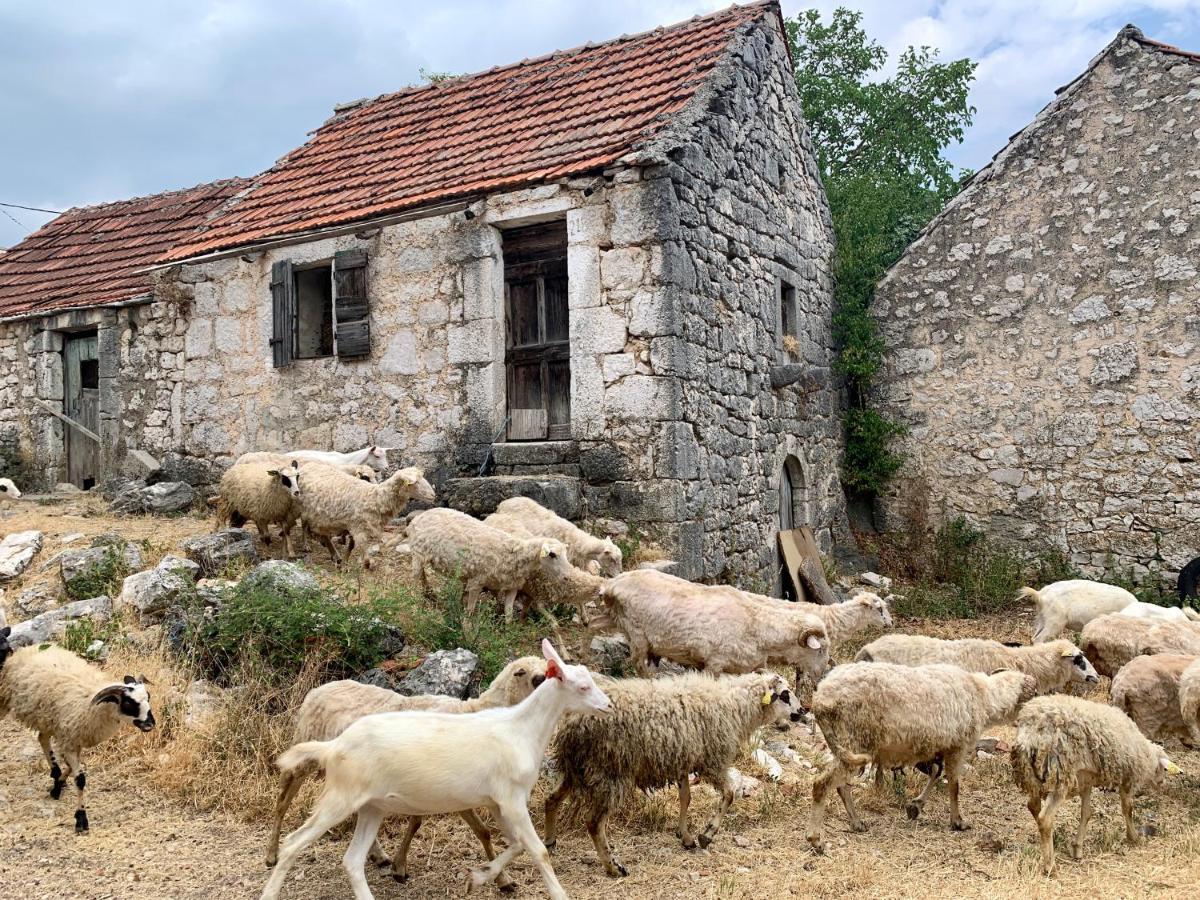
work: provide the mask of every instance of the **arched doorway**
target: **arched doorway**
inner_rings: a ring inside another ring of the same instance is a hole
[[[783,460],[778,479],[778,532],[788,531],[808,524],[807,495],[807,485],[803,465],[795,455],[789,455]],[[799,599],[789,578],[785,577],[785,565],[777,535],[776,542],[776,562],[775,595],[791,600]]]

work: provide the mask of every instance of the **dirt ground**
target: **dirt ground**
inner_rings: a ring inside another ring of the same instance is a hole
[[[780,784],[764,783],[758,794],[739,800],[709,850],[685,851],[673,835],[674,791],[660,792],[640,800],[616,817],[610,832],[618,855],[631,874],[618,881],[603,875],[584,829],[573,825],[561,832],[553,863],[567,892],[577,900],[625,898],[871,898],[1200,897],[1200,752],[1167,748],[1186,774],[1172,779],[1162,794],[1139,799],[1135,815],[1155,833],[1135,848],[1125,846],[1117,797],[1103,793],[1095,801],[1084,861],[1075,863],[1060,850],[1057,874],[1047,879],[1038,874],[1033,825],[1003,757],[977,759],[963,781],[963,812],[973,831],[950,832],[945,789],[937,790],[918,822],[909,822],[893,789],[855,788],[869,832],[850,834],[840,805],[830,804],[826,825],[827,855],[814,856],[803,841],[812,770],[790,764]],[[48,797],[49,778],[34,736],[8,720],[0,726],[0,896],[13,898],[155,900],[191,898],[217,899],[257,897],[267,877],[262,860],[266,823],[195,810],[165,797],[147,778],[147,756],[137,751],[138,734],[124,734],[115,748],[89,756],[89,835],[74,835],[72,792],[56,803]],[[412,845],[409,883],[397,884],[383,870],[370,872],[371,887],[379,899],[462,896],[468,871],[483,858],[478,846],[457,817],[427,822]],[[87,503],[56,508],[37,507],[0,520],[0,533],[32,527],[47,531],[47,542],[27,583],[65,533],[116,531],[165,551],[188,535],[209,530],[200,518],[115,520],[97,514]],[[321,840],[290,876],[281,896],[290,900],[329,900],[350,896],[340,861],[347,834]],[[899,622],[901,630],[1028,640],[1029,620],[1018,617],[975,621]],[[526,857],[509,867],[521,897],[545,897],[541,881]],[[692,821],[703,821],[714,810],[715,793],[703,787],[693,792]],[[1078,801],[1070,801],[1059,811],[1059,841],[1078,816]],[[818,759],[808,734],[796,729],[788,740],[803,756]],[[286,825],[297,826],[308,804],[297,802]],[[535,798],[534,817],[540,828],[541,785]],[[920,787],[915,775],[906,784],[911,795]],[[1011,730],[1000,728],[988,732],[1007,739]],[[743,771],[761,774],[747,759]],[[481,896],[502,896],[490,887]]]

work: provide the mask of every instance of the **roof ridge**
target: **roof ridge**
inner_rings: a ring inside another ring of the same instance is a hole
[[[1200,52],[1189,51],[1168,43],[1146,37],[1142,31],[1134,25],[1129,24],[1122,28],[1118,36],[1127,37],[1148,48],[1172,55],[1177,55],[1192,61],[1200,61]]]
[[[559,49],[513,62],[496,65],[483,70],[453,76],[423,85],[412,85],[393,91],[380,94],[372,98],[366,98],[335,105],[335,114],[320,127],[339,119],[348,118],[382,101],[426,91],[444,90],[489,74],[547,62],[556,58],[575,55],[585,51],[643,39],[658,34],[663,34],[683,29],[700,21],[716,21],[734,15],[740,11],[761,9],[765,10],[778,5],[778,0],[753,0],[746,3],[732,3],[728,6],[703,14],[697,14],[687,19],[633,33],[627,33],[602,41],[589,41],[571,48]],[[339,115],[336,111],[340,105],[347,108]],[[320,128],[308,133],[313,135]]]
[[[116,207],[145,202],[150,200],[191,193],[201,189],[222,187],[253,182],[253,177],[234,176],[232,177],[197,184],[184,188],[171,189],[112,201],[69,207],[58,215],[78,214],[96,211],[112,207]]]

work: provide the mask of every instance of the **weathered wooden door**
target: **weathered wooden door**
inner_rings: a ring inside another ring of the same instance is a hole
[[[781,469],[778,488],[779,520],[779,534],[789,531],[795,527],[794,516],[794,487],[788,465],[785,464]],[[781,541],[778,541],[777,554],[776,595],[791,600],[797,600],[797,591],[789,575]]]
[[[565,439],[570,437],[570,358],[565,221],[507,231],[504,236],[506,327],[507,402],[510,421],[508,436],[510,440]]]
[[[94,433],[99,432],[99,378],[98,341],[95,331],[68,337],[64,344],[63,357],[64,389],[64,414],[70,419],[81,424]],[[67,477],[70,482],[85,489],[95,486],[99,477],[99,446],[94,440],[77,429],[64,424],[64,439],[67,461]]]

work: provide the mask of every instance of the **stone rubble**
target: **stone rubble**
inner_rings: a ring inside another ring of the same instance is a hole
[[[0,542],[0,580],[12,579],[24,572],[43,545],[43,534],[35,529],[7,534]]]

